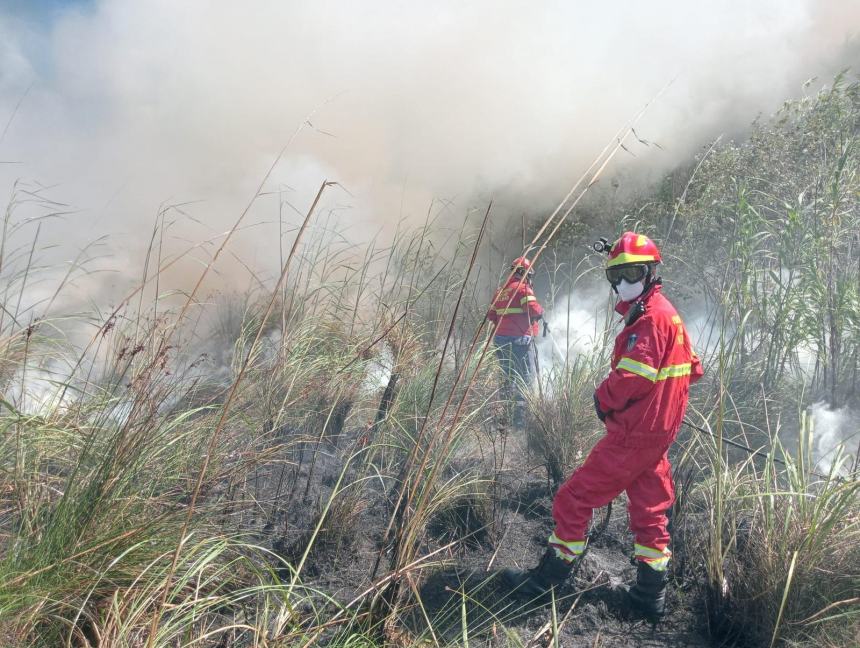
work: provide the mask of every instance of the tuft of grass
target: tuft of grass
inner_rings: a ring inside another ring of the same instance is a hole
[[[762,464],[754,456],[736,465],[729,465],[706,436],[700,438],[712,460],[712,475],[694,486],[693,498],[705,513],[705,524],[699,527],[699,541],[686,551],[704,554],[706,570],[705,589],[712,634],[726,641],[743,641],[751,645],[815,644],[818,637],[845,636],[860,629],[860,600],[856,595],[860,586],[860,511],[860,482],[856,474],[846,478],[840,475],[840,468],[848,459],[843,455],[825,476],[816,474],[811,469],[809,426],[805,416],[801,418],[798,456],[791,454],[774,435],[774,447]]]
[[[580,463],[602,433],[602,426],[596,416],[593,403],[593,393],[602,376],[604,365],[599,353],[578,356],[566,366],[556,365],[544,373],[545,380],[541,390],[526,392],[529,412],[526,433],[528,448],[535,453],[545,470],[553,491],[557,490],[573,469]]]
[[[490,533],[494,525],[494,513],[491,490],[491,480],[473,476],[465,472],[456,475],[447,482],[440,485],[440,492],[437,498],[438,503],[428,523],[428,531],[444,542],[456,542],[468,547],[477,548],[490,540]]]

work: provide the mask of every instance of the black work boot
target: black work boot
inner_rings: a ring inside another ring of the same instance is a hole
[[[538,599],[548,594],[552,587],[562,585],[570,575],[575,561],[568,562],[558,557],[553,548],[548,548],[537,566],[527,571],[510,569],[504,569],[501,575],[503,580],[511,589],[512,593],[523,599]]]
[[[643,561],[637,561],[637,582],[628,590],[628,595],[631,606],[639,611],[651,621],[655,623],[661,619],[665,611],[665,599],[668,576],[666,570],[660,571],[654,569]]]

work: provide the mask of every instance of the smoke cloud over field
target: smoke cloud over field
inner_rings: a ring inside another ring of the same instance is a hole
[[[771,112],[810,75],[831,73],[845,64],[846,43],[860,15],[856,4],[790,0],[701,4],[677,0],[647,3],[405,2],[296,2],[214,3],[206,0],[54,1],[41,10],[19,2],[0,12],[0,130],[0,187],[7,195],[17,177],[54,186],[49,194],[77,210],[53,227],[53,242],[79,245],[107,233],[132,255],[146,247],[156,211],[164,203],[184,203],[185,226],[174,229],[173,237],[197,240],[221,232],[239,213],[281,147],[290,145],[266,187],[302,212],[324,178],[341,182],[350,191],[332,190],[327,206],[339,208],[341,226],[364,238],[404,217],[423,218],[432,197],[451,200],[458,222],[467,208],[492,196],[538,206],[556,202],[621,125],[672,78],[677,79],[644,119],[638,132],[664,149],[640,147],[622,162],[637,170],[663,168],[686,157],[711,135],[743,127],[759,111]],[[269,194],[255,206],[239,252],[267,259],[274,251],[278,199]]]

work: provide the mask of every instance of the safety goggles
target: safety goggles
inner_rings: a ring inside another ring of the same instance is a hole
[[[636,264],[634,265],[629,265],[610,267],[605,270],[605,274],[607,279],[612,286],[617,286],[623,279],[630,283],[635,283],[645,278],[648,273],[648,267],[644,264]]]

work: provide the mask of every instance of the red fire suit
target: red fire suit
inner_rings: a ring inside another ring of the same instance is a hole
[[[535,336],[538,332],[538,322],[544,312],[537,300],[531,287],[525,279],[514,275],[510,279],[504,287],[498,291],[488,312],[487,317],[492,323],[499,322],[495,332],[495,336]]]
[[[549,540],[557,555],[569,561],[582,553],[593,509],[605,506],[623,491],[627,491],[630,526],[635,535],[635,557],[660,571],[667,568],[670,556],[666,512],[674,500],[674,488],[667,453],[679,430],[687,406],[689,386],[703,375],[701,363],[691,348],[688,334],[674,307],[662,293],[660,285],[654,285],[640,300],[645,306],[645,313],[623,329],[615,341],[610,373],[595,391],[596,403],[605,415],[606,435],[596,444],[585,461],[562,486],[554,498],[553,513],[556,527]],[[632,303],[620,302],[615,309],[626,318]]]

